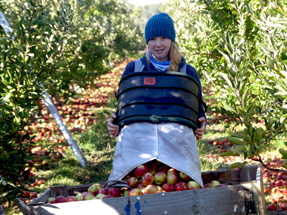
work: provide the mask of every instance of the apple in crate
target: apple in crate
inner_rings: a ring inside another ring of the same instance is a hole
[[[167,175],[165,173],[161,172],[157,172],[154,176],[154,181],[156,185],[161,185],[165,183],[166,183],[167,179]]]
[[[143,164],[135,168],[134,172],[134,176],[137,178],[142,178],[143,175],[148,172],[148,168],[147,164]]]
[[[120,197],[121,195],[121,193],[119,189],[117,188],[110,188],[109,190],[110,196],[115,197]]]
[[[127,182],[130,187],[133,188],[137,187],[139,183],[138,178],[134,177],[130,177],[132,178],[129,178]]]
[[[108,188],[104,188],[100,190],[99,193],[100,194],[109,195],[109,189]]]
[[[50,203],[56,199],[53,197],[49,197],[46,202],[46,203]]]
[[[76,197],[78,200],[79,202],[81,199],[81,195],[82,197],[83,193],[87,193],[85,192],[81,193],[78,193],[76,196]]]
[[[171,174],[167,176],[167,183],[174,185],[178,182],[178,178],[177,175],[173,174]]]
[[[176,175],[178,175],[178,171],[176,169],[172,168],[170,168],[169,170],[168,168],[167,175],[167,176],[174,175],[178,176]]]
[[[99,188],[98,190],[97,186],[93,185],[89,187],[87,191],[89,192],[87,193],[94,193],[92,194],[97,195],[99,192]]]
[[[200,187],[198,183],[194,181],[189,181],[187,184],[189,190],[198,189],[200,189]]]
[[[186,183],[184,182],[180,182],[175,185],[175,190],[178,191],[188,190],[188,187]]]
[[[134,188],[129,192],[129,196],[133,196],[142,195],[142,191],[138,188]]]
[[[219,181],[213,180],[213,182],[212,180],[208,186],[208,188],[212,188],[216,187],[221,183]]]
[[[81,197],[81,201],[90,200],[96,196],[92,193],[84,193]]]
[[[149,185],[144,188],[143,191],[144,194],[152,194],[157,193],[155,192],[159,190],[157,186],[153,184],[151,185]]]
[[[144,174],[142,178],[141,183],[145,186],[153,184],[154,180],[154,177],[152,173],[148,172]]]
[[[175,190],[175,186],[169,183],[166,183],[162,185],[162,190],[164,190],[166,192],[171,192]]]
[[[63,196],[57,196],[54,201],[56,203],[60,203],[67,202],[66,198]]]
[[[179,175],[181,179],[186,181],[190,180],[190,177],[184,173],[180,172]]]
[[[65,199],[67,199],[67,202],[79,201],[78,200],[76,196],[69,196]]]
[[[96,183],[91,186],[95,186],[99,189],[97,190],[100,190],[102,189],[102,185],[100,183]]]
[[[95,198],[92,199],[102,199],[105,198],[103,197],[107,195],[104,194],[97,194]]]

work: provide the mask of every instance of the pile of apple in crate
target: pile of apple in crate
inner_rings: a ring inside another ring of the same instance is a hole
[[[80,192],[75,195],[66,197],[63,196],[51,197],[47,200],[47,204],[62,203],[62,202],[77,201],[100,199],[112,198],[126,196],[134,196],[151,194],[167,192],[200,189],[200,187],[197,182],[193,181],[189,176],[170,167],[157,161],[152,161],[141,165],[135,168],[135,169],[125,176],[124,181],[126,181],[130,188],[126,187],[116,188],[107,188],[103,187],[101,183],[96,183],[92,185],[84,192]],[[205,188],[209,188],[225,186],[214,180],[209,183],[205,184]]]

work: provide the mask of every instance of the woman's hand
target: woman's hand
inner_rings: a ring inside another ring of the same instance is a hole
[[[205,126],[205,119],[204,117],[200,117],[198,120],[200,123],[200,128],[196,129],[195,132],[194,131],[197,140],[201,139],[202,137],[206,127]]]
[[[116,115],[113,113],[110,118],[107,124],[108,130],[110,135],[113,135],[111,136],[116,137],[118,135],[119,131],[119,126],[114,124],[113,123],[114,119],[116,119]]]

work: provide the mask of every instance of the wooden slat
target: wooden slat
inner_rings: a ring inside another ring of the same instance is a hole
[[[50,189],[50,196],[53,197],[62,196],[67,197],[69,195],[68,190],[66,185],[61,185],[57,186],[52,186]]]
[[[36,205],[27,207],[27,215],[68,215],[95,214],[126,215],[125,207],[128,205],[128,197],[118,197],[120,198],[115,198],[99,200],[80,201],[54,204],[48,205]]]

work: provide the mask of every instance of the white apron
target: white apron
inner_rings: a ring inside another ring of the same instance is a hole
[[[124,126],[119,133],[113,161],[113,170],[108,180],[121,180],[136,167],[140,165],[155,159],[186,174],[203,187],[203,182],[201,176],[200,160],[198,155],[196,138],[192,129],[184,125],[173,123],[165,123],[155,124],[144,122],[140,122],[127,125]]]

